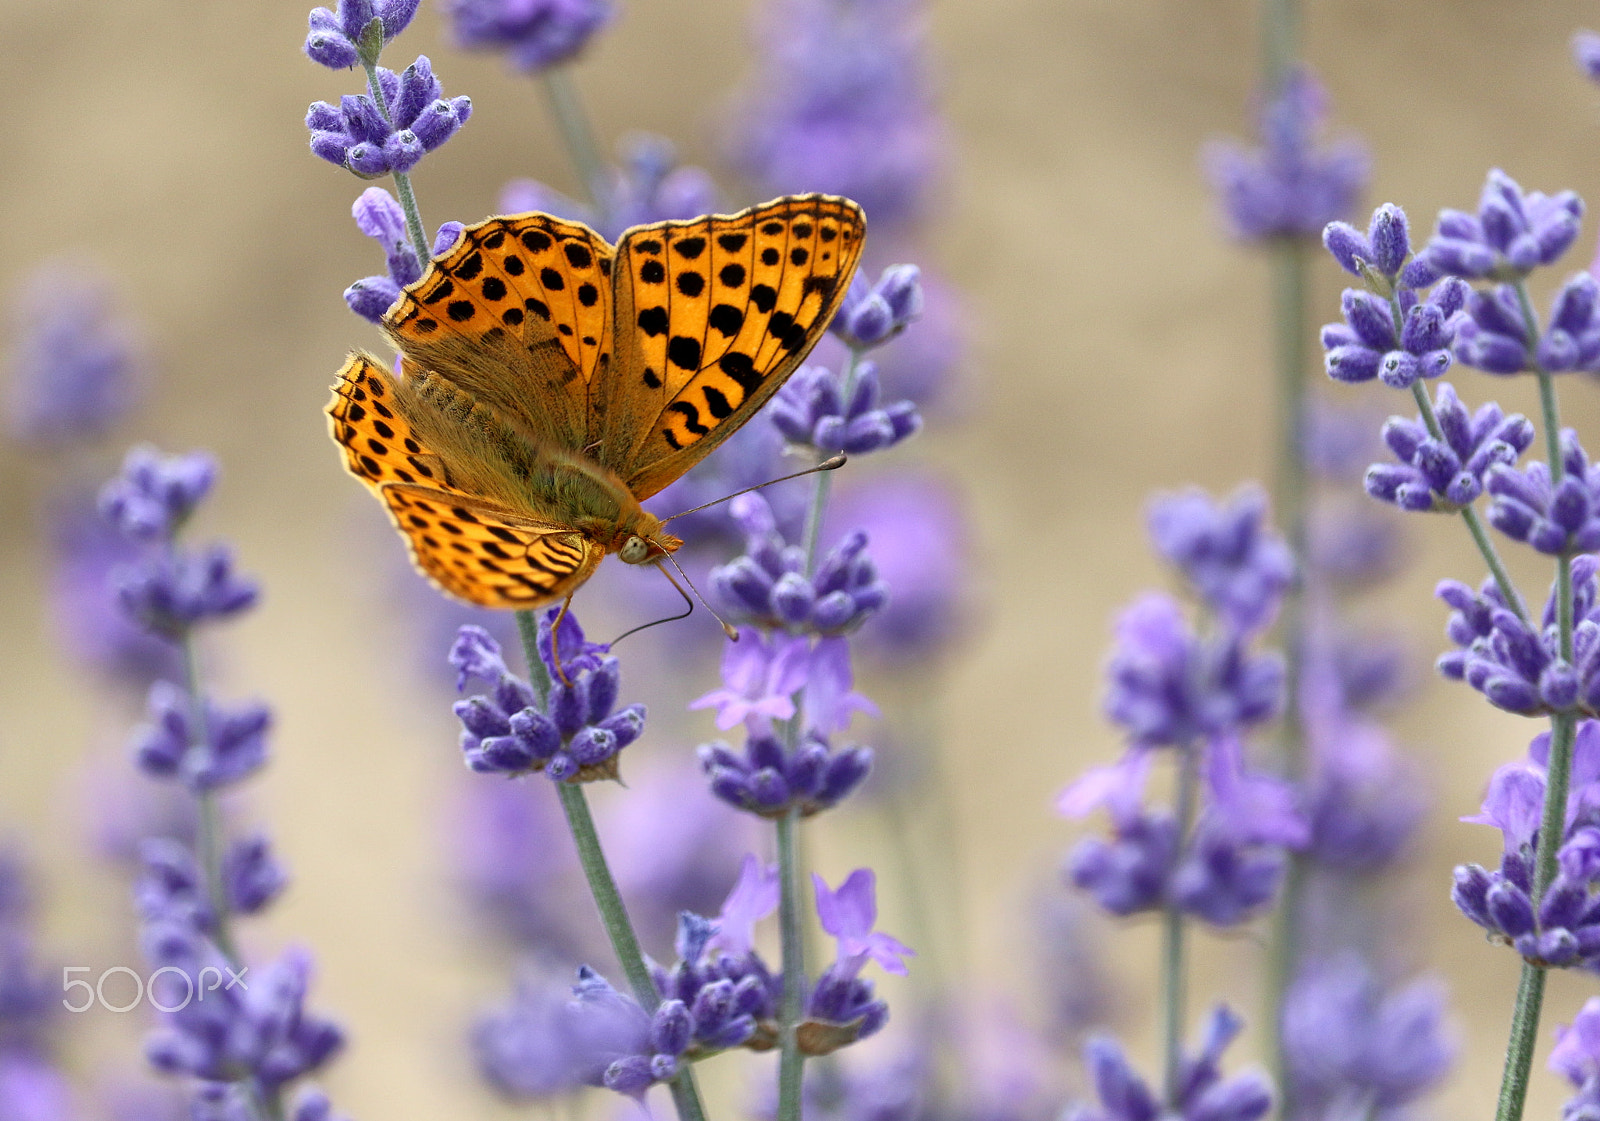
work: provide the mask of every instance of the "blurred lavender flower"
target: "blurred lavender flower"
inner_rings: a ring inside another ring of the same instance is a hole
[[[1381,452],[1381,443],[1375,436],[1384,413],[1373,409],[1370,403],[1353,406],[1340,405],[1319,397],[1313,399],[1306,417],[1303,444],[1306,465],[1316,475],[1331,482],[1359,481],[1375,455]]]
[[[1497,939],[1510,945],[1526,960],[1555,968],[1578,966],[1592,970],[1600,969],[1600,899],[1594,892],[1600,884],[1600,723],[1581,722],[1574,747],[1565,829],[1557,855],[1558,873],[1535,906],[1532,901],[1533,861],[1546,785],[1550,734],[1546,731],[1532,741],[1527,759],[1502,766],[1491,779],[1480,813],[1461,820],[1494,826],[1503,832],[1504,850],[1500,868],[1493,873],[1474,863],[1456,868],[1453,898],[1461,912]]]
[[[377,52],[409,25],[419,7],[420,0],[339,0],[334,11],[318,6],[309,15],[309,32],[304,49],[308,57],[319,64],[335,70],[350,68],[360,61],[366,29],[374,19],[381,21],[379,42],[368,45],[375,49],[371,61],[376,62]]]
[[[401,289],[421,278],[424,266],[410,242],[404,214],[399,204],[389,192],[383,188],[371,187],[362,192],[352,207],[352,215],[361,232],[377,241],[386,253],[387,274],[370,276],[357,281],[345,290],[344,297],[351,310],[371,322],[379,323],[387,310],[399,297]],[[463,226],[458,222],[446,222],[438,229],[432,252],[435,257],[448,251],[460,235]]]
[[[1257,1121],[1272,1108],[1272,1092],[1264,1077],[1251,1072],[1224,1079],[1219,1068],[1223,1052],[1243,1027],[1241,1019],[1221,1005],[1211,1014],[1198,1052],[1182,1057],[1178,1100],[1170,1110],[1163,1107],[1142,1077],[1133,1070],[1119,1042],[1105,1035],[1094,1038],[1085,1047],[1085,1061],[1099,1101],[1098,1107],[1080,1103],[1063,1114],[1066,1121],[1156,1121],[1157,1117],[1197,1121]]]
[[[1408,1117],[1407,1107],[1438,1085],[1453,1063],[1457,1047],[1444,1022],[1445,1000],[1438,983],[1425,980],[1386,990],[1358,958],[1347,956],[1305,970],[1289,988],[1281,1010],[1283,1039],[1296,1117],[1307,1121],[1357,1115],[1378,1119]]]
[[[1587,1121],[1600,1112],[1600,996],[1587,1000],[1570,1026],[1558,1026],[1555,1031],[1556,1041],[1548,1060],[1549,1069],[1565,1076],[1578,1092],[1563,1105],[1562,1121]],[[1600,43],[1596,43],[1596,51],[1600,53]]]
[[[1572,37],[1571,44],[1575,62],[1591,80],[1600,82],[1600,35],[1588,30],[1581,30]]]
[[[769,504],[758,494],[747,494],[732,500],[732,514],[746,533],[745,554],[711,571],[711,584],[719,602],[735,620],[768,629],[784,629],[834,637],[854,630],[886,603],[888,592],[866,551],[867,535],[858,529],[828,551],[808,577],[805,571],[805,550],[782,539]]]
[[[814,189],[847,196],[860,203],[881,231],[902,225],[922,212],[942,161],[943,136],[934,108],[923,55],[922,4],[913,0],[770,0],[759,16],[757,82],[740,94],[732,148],[735,165],[771,195]]]
[[[1147,507],[1147,526],[1156,553],[1180,570],[1212,610],[1243,635],[1266,627],[1275,615],[1283,595],[1294,577],[1294,560],[1285,542],[1266,527],[1267,497],[1261,489],[1247,486],[1237,490],[1224,507],[1198,488],[1158,497]]]
[[[149,723],[136,733],[134,753],[144,773],[158,779],[176,778],[195,792],[231,785],[251,776],[266,760],[265,734],[271,722],[270,711],[261,704],[249,705],[230,711],[205,700],[199,728],[191,699],[185,689],[165,680],[153,684],[148,701]]]
[[[1327,98],[1320,84],[1305,70],[1294,70],[1283,77],[1281,86],[1260,110],[1258,129],[1264,147],[1252,150],[1233,142],[1214,142],[1206,152],[1207,170],[1220,199],[1225,218],[1235,236],[1251,241],[1277,237],[1317,237],[1328,223],[1350,214],[1369,177],[1369,158],[1363,144],[1349,139],[1320,149],[1315,143],[1327,111]]]
[[[13,296],[12,339],[9,356],[10,380],[6,397],[7,427],[16,438],[49,446],[102,437],[127,415],[139,397],[143,382],[139,338],[131,322],[116,312],[109,279],[85,265],[56,260],[37,267]]]
[[[448,0],[445,10],[457,45],[464,49],[505,51],[512,65],[526,72],[535,72],[568,61],[582,51],[592,37],[608,23],[614,14],[610,0]]]
[[[494,1090],[514,1101],[536,1100],[571,1093],[583,1084],[582,1054],[575,1038],[569,988],[540,975],[526,974],[519,979],[507,1003],[481,1015],[472,1028],[472,1051],[479,1071]]]
[[[1489,472],[1487,488],[1493,497],[1487,515],[1489,522],[1507,536],[1545,554],[1570,557],[1600,550],[1600,465],[1591,465],[1574,429],[1562,429],[1559,439],[1564,472],[1560,483],[1553,483],[1550,465],[1535,461],[1522,471],[1515,470],[1514,460],[1500,460]]]
[[[53,992],[48,968],[36,960],[33,931],[33,892],[19,853],[7,847],[0,849],[0,1117],[22,1121],[64,1121],[73,1114],[66,1075],[56,1066],[55,1039],[61,995],[58,987]]]
[[[871,361],[861,361],[854,367],[848,402],[845,398],[845,377],[822,366],[805,366],[781,388],[769,411],[772,422],[791,443],[823,452],[844,452],[856,457],[892,447],[920,430],[922,421],[913,402],[904,399],[882,408],[878,405],[879,389],[876,367]]]
[[[1394,747],[1382,725],[1343,710],[1311,712],[1306,721],[1313,768],[1305,792],[1309,831],[1308,853],[1320,866],[1370,874],[1392,865],[1413,837],[1427,807],[1414,773]]]
[[[1466,365],[1494,374],[1507,375],[1538,368],[1547,372],[1592,371],[1600,364],[1600,283],[1586,271],[1572,276],[1554,296],[1548,327],[1541,333],[1537,324],[1527,322],[1521,296],[1513,284],[1500,284],[1486,291],[1475,291],[1469,296],[1456,327],[1454,349],[1456,358]]]
[[[401,75],[384,68],[377,68],[378,91],[369,86],[366,95],[345,95],[338,107],[320,101],[312,104],[305,118],[313,153],[368,180],[389,173],[408,174],[426,154],[440,147],[471,115],[471,100],[463,95],[447,100],[426,56],[420,56]]]
[[[1316,504],[1308,517],[1305,565],[1308,573],[1336,590],[1355,591],[1384,581],[1398,572],[1406,557],[1405,542],[1393,517],[1363,501],[1351,501],[1348,496],[1341,496]]]
[[[460,742],[469,767],[481,773],[524,774],[540,769],[554,781],[590,782],[618,776],[618,753],[639,737],[644,727],[644,706],[635,704],[613,712],[619,689],[620,664],[605,645],[587,643],[575,617],[554,607],[539,620],[539,652],[549,679],[548,701],[541,707],[531,686],[508,670],[498,642],[479,626],[462,626],[449,659],[458,672],[458,691],[473,677],[493,684],[493,695],[475,695],[453,707],[464,728]],[[551,626],[560,617],[560,658],[553,652]]]
[[[1434,235],[1415,262],[1433,275],[1515,282],[1537,267],[1555,262],[1576,239],[1584,211],[1583,201],[1571,190],[1550,197],[1539,192],[1527,193],[1500,169],[1492,169],[1485,183],[1476,215],[1448,208],[1440,213]],[[1415,286],[1425,286],[1419,274]]]
[[[1364,483],[1367,494],[1407,511],[1434,511],[1454,513],[1471,504],[1483,493],[1485,477],[1515,462],[1535,438],[1533,424],[1520,414],[1505,415],[1498,404],[1489,402],[1470,415],[1449,383],[1439,384],[1433,407],[1443,439],[1434,437],[1420,415],[1415,421],[1392,416],[1383,427],[1383,439],[1400,462],[1396,464],[1375,464],[1367,470]]]
[[[125,457],[120,474],[105,485],[100,494],[99,503],[102,515],[128,537],[136,541],[151,542],[169,538],[178,531],[196,507],[209,494],[216,477],[216,464],[209,456],[198,453],[166,457],[149,445],[141,445],[130,450]]]
[[[900,264],[887,267],[876,282],[869,281],[858,271],[827,329],[856,351],[861,352],[883,345],[899,336],[909,324],[919,318],[923,309],[923,295],[920,282],[920,271],[915,265]]]
[[[1341,300],[1345,323],[1324,325],[1321,334],[1327,374],[1338,382],[1359,383],[1377,378],[1390,388],[1407,389],[1418,380],[1440,376],[1450,369],[1459,313],[1472,296],[1466,283],[1451,278],[1435,286],[1424,299],[1409,287],[1401,287],[1395,295],[1401,319],[1398,326],[1388,298],[1366,290],[1346,289]]]
[[[1122,613],[1117,624],[1117,641],[1108,664],[1109,687],[1104,705],[1107,717],[1130,732],[1134,743],[1147,746],[1180,745],[1272,718],[1281,702],[1283,675],[1281,662],[1273,655],[1247,653],[1240,638],[1228,632],[1205,641],[1191,631],[1177,603],[1163,594],[1145,594]]]

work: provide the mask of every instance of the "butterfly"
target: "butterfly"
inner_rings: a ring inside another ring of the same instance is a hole
[[[384,314],[383,329],[400,354],[397,373],[370,354],[354,353],[340,371],[327,412],[347,469],[374,491],[406,541],[415,564],[438,588],[459,599],[489,608],[531,609],[569,598],[610,552],[630,564],[657,563],[683,543],[639,505],[699,462],[753,416],[803,361],[840,305],[861,255],[866,221],[859,206],[846,198],[815,194],[782,198],[736,213],[629,228],[614,248],[588,227],[538,212],[493,218],[469,227]]]

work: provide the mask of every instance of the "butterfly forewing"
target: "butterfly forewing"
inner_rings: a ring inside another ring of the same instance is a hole
[[[425,275],[409,287],[385,319],[386,329],[407,357],[517,420],[535,437],[564,448],[582,448],[597,438],[590,392],[598,375],[612,360],[611,249],[593,230],[541,214],[492,219],[465,229],[453,248],[435,260]]]
[[[819,339],[845,293],[861,252],[866,223],[859,207],[846,199],[821,195],[788,197],[735,215],[666,223],[629,230],[618,247],[615,270],[617,349],[611,368],[600,371],[598,385],[603,405],[599,457],[642,500],[667,485],[719,445],[773,394]]]
[[[531,609],[564,597],[585,580],[604,552],[568,526],[538,521],[525,513],[509,510],[453,485],[439,455],[420,440],[401,410],[399,394],[391,376],[368,357],[357,354],[344,366],[328,410],[332,435],[344,450],[348,469],[375,491],[408,543],[415,565],[446,592],[482,607]]]

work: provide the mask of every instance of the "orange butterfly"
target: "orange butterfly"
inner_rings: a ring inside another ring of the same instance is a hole
[[[682,545],[639,503],[680,477],[746,422],[779,388],[818,341],[847,291],[865,240],[865,218],[849,199],[815,194],[787,197],[731,215],[659,223],[627,230],[614,249],[588,227],[539,213],[493,218],[469,228],[385,314],[383,329],[401,352],[400,377],[372,356],[354,353],[341,371],[329,409],[331,435],[344,449],[347,468],[375,492],[406,539],[416,566],[445,592],[481,607],[531,609],[571,596],[608,552],[633,565],[657,561]]]

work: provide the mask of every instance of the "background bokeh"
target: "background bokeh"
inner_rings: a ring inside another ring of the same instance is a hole
[[[43,258],[76,253],[104,264],[149,343],[150,392],[123,437],[215,452],[225,473],[198,535],[229,538],[266,588],[263,607],[208,645],[208,664],[224,697],[264,696],[278,712],[274,764],[250,792],[245,817],[268,822],[296,879],[288,898],[248,935],[256,947],[308,943],[320,961],[316,1004],[347,1024],[353,1045],[324,1081],[339,1106],[360,1119],[495,1115],[459,1044],[465,1022],[504,989],[509,958],[466,919],[451,885],[451,801],[463,784],[444,671],[423,666],[390,573],[397,548],[329,445],[321,409],[346,350],[381,345],[376,330],[346,312],[339,293],[380,264],[347,215],[360,184],[306,152],[303,107],[357,87],[301,57],[305,9],[279,0],[62,5],[46,0],[0,0],[0,68],[13,92],[0,175],[0,291],[13,294]],[[895,456],[933,468],[963,488],[972,613],[962,640],[913,686],[883,685],[883,704],[917,709],[904,750],[923,753],[948,802],[910,820],[902,837],[933,882],[947,976],[1027,1010],[1038,988],[1029,897],[1058,890],[1054,864],[1083,827],[1051,813],[1053,792],[1087,764],[1112,758],[1119,740],[1097,715],[1102,653],[1117,605],[1164,578],[1145,550],[1141,508],[1151,490],[1194,482],[1218,491],[1267,473],[1272,408],[1265,261],[1225,240],[1197,160],[1205,139],[1247,132],[1258,54],[1255,4],[1050,0],[944,1],[928,11],[951,156],[926,233],[929,260],[963,293],[968,341],[956,403]],[[1567,38],[1598,12],[1591,4],[1388,3],[1308,4],[1304,53],[1332,94],[1335,130],[1363,135],[1376,159],[1371,201],[1400,201],[1421,228],[1441,205],[1470,205],[1489,166],[1502,166],[1529,188],[1600,195],[1600,95],[1569,63]],[[94,852],[94,837],[118,806],[123,738],[136,706],[102,688],[66,656],[45,598],[50,557],[41,515],[55,483],[109,474],[121,454],[121,438],[73,463],[0,441],[0,826],[33,861],[43,894],[41,941],[50,960],[104,967],[133,957],[125,879]],[[1450,867],[1496,856],[1494,832],[1463,824],[1493,766],[1523,750],[1529,727],[1426,672],[1445,616],[1430,589],[1444,575],[1475,582],[1480,568],[1457,525],[1415,523],[1408,574],[1363,609],[1416,639],[1423,690],[1397,730],[1422,756],[1435,807],[1400,896],[1409,927],[1400,956],[1447,978],[1464,1047],[1438,1115],[1484,1115],[1495,1090],[1516,970],[1448,901]],[[673,137],[686,160],[716,169],[730,100],[747,73],[749,0],[631,1],[575,73],[604,138],[643,128]],[[474,118],[416,177],[426,220],[477,219],[516,175],[577,189],[538,91],[492,57],[464,56],[447,46],[430,3],[395,53],[430,53],[450,92],[472,95]],[[907,914],[890,855],[896,832],[863,810],[828,823],[814,860],[835,881],[858,863],[880,863],[887,912]],[[139,1023],[99,1011],[69,1021],[67,1059],[87,1087],[137,1072]],[[1119,1018],[1142,1056],[1150,1056],[1154,926],[1134,924],[1109,952]],[[1254,1016],[1261,938],[1198,938],[1193,1006],[1223,995]],[[709,719],[669,717],[636,753],[685,752],[710,733]],[[1594,987],[1592,977],[1556,975],[1545,1022],[1564,1022]],[[1530,388],[1460,373],[1464,392],[1533,412]],[[1564,385],[1565,419],[1590,436],[1600,412],[1591,382]],[[1340,276],[1319,261],[1307,331],[1335,315]],[[1543,1069],[1545,1034],[1528,1115],[1552,1117],[1567,1089]],[[624,573],[603,594],[626,598],[648,574]],[[1517,568],[1525,587],[1543,586],[1543,565]],[[603,812],[628,791],[599,792]]]

